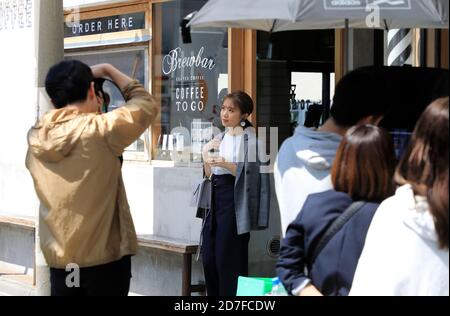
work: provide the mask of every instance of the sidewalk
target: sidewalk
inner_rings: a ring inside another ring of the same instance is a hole
[[[33,277],[30,275],[4,268],[0,268],[0,296],[35,296],[35,288],[33,285]]]

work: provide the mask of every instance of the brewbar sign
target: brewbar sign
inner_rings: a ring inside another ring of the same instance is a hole
[[[175,80],[175,104],[176,112],[204,112],[206,107],[208,93],[207,82],[205,79],[205,73],[212,70],[217,66],[213,58],[204,56],[205,47],[200,47],[198,51],[191,51],[188,55],[179,47],[170,51],[168,55],[164,56],[162,66],[163,75],[171,75]]]
[[[145,14],[143,11],[138,13],[127,14],[104,17],[93,19],[89,19],[65,23],[65,38],[91,35],[118,32],[143,29],[145,28]]]

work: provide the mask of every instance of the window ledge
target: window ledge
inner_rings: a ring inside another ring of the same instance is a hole
[[[1,216],[0,214],[0,225],[5,226],[15,227],[22,228],[29,230],[34,230],[35,228],[35,222],[33,219],[20,217],[12,216]]]

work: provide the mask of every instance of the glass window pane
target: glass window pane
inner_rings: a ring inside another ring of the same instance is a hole
[[[324,107],[322,102],[323,94],[323,73],[293,72],[292,75],[291,103],[290,111],[291,113],[291,121],[292,129],[298,126],[315,127],[319,127],[323,122]]]
[[[161,22],[160,36],[161,40],[161,45],[153,44],[162,48],[154,54],[154,64],[161,68],[154,79],[156,88],[155,94],[160,93],[161,107],[160,133],[156,150],[156,159],[163,160],[174,160],[173,153],[174,148],[183,153],[178,161],[189,162],[201,162],[200,150],[205,143],[211,139],[212,131],[212,126],[221,127],[220,108],[223,97],[228,93],[228,38],[227,29],[191,29],[190,34],[183,31],[178,22],[194,11],[198,10],[208,1],[196,0],[178,0],[154,4],[154,15],[160,16]]]

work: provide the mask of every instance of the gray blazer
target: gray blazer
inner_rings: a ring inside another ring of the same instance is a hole
[[[244,159],[238,160],[243,162],[238,163],[235,186],[234,195],[237,224],[237,231],[238,235],[244,234],[254,230],[262,230],[267,228],[269,223],[270,203],[270,179],[268,173],[261,173],[261,164],[258,154],[261,147],[254,132],[249,127],[244,134]]]
[[[252,129],[248,128],[245,132],[243,139],[240,158],[237,166],[237,170],[234,193],[234,200],[236,216],[237,230],[238,235],[244,234],[254,230],[262,230],[267,228],[269,223],[270,199],[270,181],[269,174],[265,173],[261,173],[261,164],[257,153],[260,149],[256,135]],[[223,139],[224,132],[216,138]],[[201,209],[197,213],[197,217],[201,217]]]

